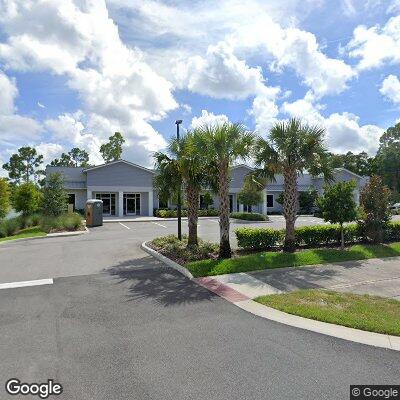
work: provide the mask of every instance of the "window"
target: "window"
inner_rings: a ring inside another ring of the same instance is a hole
[[[68,205],[72,204],[75,210],[75,194],[68,194]]]
[[[252,211],[252,205],[243,205],[243,208],[244,212],[248,212],[251,213]]]
[[[96,193],[96,199],[102,200],[103,202],[103,215],[115,215],[116,206],[115,203],[115,193]]]
[[[270,194],[267,194],[267,207],[269,208],[273,208],[274,206],[274,195]]]

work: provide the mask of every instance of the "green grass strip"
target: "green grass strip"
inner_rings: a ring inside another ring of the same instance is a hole
[[[284,294],[263,296],[256,298],[255,301],[267,306],[277,309],[284,312],[316,320],[377,333],[400,336],[400,301],[374,296],[354,294],[312,289],[308,289]]]
[[[259,270],[320,264],[356,260],[363,260],[373,258],[379,258],[400,256],[400,243],[393,243],[388,245],[354,245],[342,251],[338,249],[317,249],[305,250],[294,253],[274,252],[264,252],[228,259],[206,260],[191,262],[184,265],[196,277],[209,276]]]
[[[46,232],[42,231],[40,227],[30,227],[32,228],[27,228],[19,231],[16,235],[4,237],[5,238],[0,238],[0,242],[9,241],[23,238],[38,237],[45,236]]]

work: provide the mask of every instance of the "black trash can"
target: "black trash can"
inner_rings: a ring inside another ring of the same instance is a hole
[[[103,224],[103,201],[101,200],[93,199],[89,199],[86,203],[86,225],[87,227],[91,227],[102,226]]]

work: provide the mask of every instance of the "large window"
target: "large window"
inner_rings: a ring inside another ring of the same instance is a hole
[[[103,215],[115,215],[115,209],[116,211],[115,204],[115,193],[96,193],[96,199],[102,200],[103,202]]]
[[[273,208],[274,206],[274,195],[270,194],[267,194],[267,207],[269,208]]]

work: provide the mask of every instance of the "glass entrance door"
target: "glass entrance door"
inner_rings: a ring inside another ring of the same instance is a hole
[[[123,195],[124,216],[125,215],[140,215],[140,194],[138,193],[127,193]]]
[[[103,214],[106,215],[111,215],[111,202],[110,198],[104,197],[103,199],[102,197],[103,205]]]
[[[133,198],[125,198],[126,205],[125,206],[126,210],[126,214],[129,215],[134,215],[136,214],[135,199]]]

